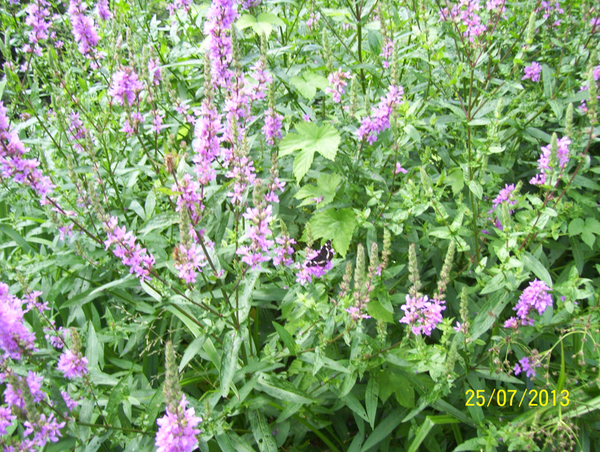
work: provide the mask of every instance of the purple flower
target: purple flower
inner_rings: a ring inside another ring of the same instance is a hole
[[[540,366],[535,364],[529,357],[524,357],[515,365],[514,369],[515,375],[519,375],[521,372],[525,372],[528,379],[536,376],[535,368]]]
[[[7,427],[11,425],[13,420],[16,419],[16,416],[12,415],[11,410],[7,407],[0,407],[0,435],[6,435],[7,433],[6,427]]]
[[[317,12],[311,12],[309,18],[306,23],[307,27],[311,30],[315,27],[320,19],[320,14]]]
[[[11,383],[6,383],[6,389],[4,393],[4,397],[5,401],[9,407],[15,407],[21,410],[25,410],[25,402],[21,385],[27,384],[29,391],[34,402],[37,403],[41,401],[45,398],[45,393],[41,390],[43,381],[43,377],[30,370],[26,378],[19,376],[15,377],[19,380],[16,390]]]
[[[63,399],[69,411],[73,411],[78,405],[78,402],[73,400],[70,396],[67,391],[63,390],[60,391],[60,392]]]
[[[268,204],[265,208],[264,204],[254,208],[248,208],[243,217],[247,219],[250,224],[245,236],[251,240],[251,246],[243,246],[238,249],[236,253],[242,256],[242,261],[252,267],[252,271],[260,268],[260,263],[270,260],[269,249],[274,245],[274,241],[266,238],[272,234],[269,226],[272,221],[272,206]]]
[[[109,8],[108,0],[98,0],[97,5],[96,3],[97,12],[99,16],[102,20],[106,21],[110,20],[113,16]]]
[[[206,185],[212,180],[216,179],[216,173],[212,166],[212,164],[221,152],[221,138],[218,136],[223,132],[223,127],[220,120],[221,117],[212,103],[212,98],[206,96],[202,103],[199,116],[195,124],[194,133],[196,138],[193,143],[193,147],[195,154],[193,158],[195,165],[194,169],[201,185]]]
[[[71,22],[74,30],[72,30],[75,40],[78,44],[78,48],[81,53],[85,55],[96,46],[99,40],[99,37],[96,31],[94,20],[90,17],[83,15],[87,5],[81,3],[81,0],[70,0],[68,12],[71,17]]]
[[[178,11],[188,12],[192,3],[192,0],[174,0],[172,4],[167,5],[167,10],[169,11],[170,15],[173,15]]]
[[[261,1],[262,0],[241,0],[240,2],[242,10],[247,10],[253,7],[260,5]]]
[[[211,74],[214,85],[218,87],[228,87],[232,76],[229,66],[232,60],[232,44],[229,34],[232,24],[237,17],[236,4],[235,0],[213,0],[207,14],[204,29],[205,35],[208,35],[208,42],[209,54],[211,61]]]
[[[234,179],[233,190],[226,195],[231,198],[231,202],[235,204],[242,204],[244,193],[249,184],[253,184],[256,178],[253,161],[249,160],[247,156],[235,157],[234,155],[232,169],[226,173],[226,178]]]
[[[389,66],[390,61],[393,55],[395,46],[395,42],[386,36],[381,52],[380,56],[382,59],[382,66],[387,69]]]
[[[45,0],[36,0],[30,4],[26,9],[27,17],[25,21],[26,25],[31,26],[32,30],[28,33],[29,43],[23,50],[28,53],[31,52],[41,56],[41,48],[38,43],[47,39],[49,29],[52,23],[47,18],[51,15],[47,7],[51,5]]]
[[[272,81],[272,76],[266,71],[265,64],[264,60],[261,58],[251,67],[252,71],[250,74],[250,77],[257,81],[257,85],[252,86],[251,96],[253,100],[257,100],[262,99],[266,96],[265,89]]]
[[[530,66],[525,67],[524,71],[525,75],[522,78],[522,80],[531,79],[531,81],[535,82],[539,82],[540,80],[540,75],[542,70],[541,65],[540,65],[536,62],[532,62]]]
[[[424,334],[430,336],[434,328],[443,320],[442,312],[447,307],[442,305],[446,302],[442,300],[436,300],[428,301],[428,296],[411,297],[410,295],[406,295],[406,303],[401,308],[405,313],[403,318],[398,322],[404,323],[412,327],[412,332],[416,335]]]
[[[274,145],[275,141],[275,138],[281,138],[282,134],[281,132],[283,116],[277,113],[273,107],[269,107],[265,115],[265,122],[262,130],[265,136],[266,142],[270,145]]]
[[[123,105],[126,100],[128,105],[131,106],[139,93],[143,88],[142,84],[138,81],[138,76],[132,68],[126,68],[117,72],[112,77],[112,82],[108,91],[108,94],[116,100],[118,104]]]
[[[552,171],[556,163],[551,161],[551,145],[548,145],[541,148],[542,154],[538,160],[538,169],[541,171],[529,181],[533,185],[542,185],[546,183],[547,177]],[[557,162],[560,170],[563,170],[568,162],[570,152],[568,147],[571,143],[571,141],[568,137],[560,138],[557,143],[558,147],[557,152]]]
[[[280,181],[278,177],[276,177],[268,184],[268,191],[265,197],[265,202],[270,202],[279,203],[279,198],[275,191],[276,190],[283,192],[286,184],[285,182]]]
[[[347,84],[347,80],[351,78],[351,74],[349,71],[345,72],[340,69],[333,72],[328,76],[328,80],[331,86],[325,88],[325,92],[333,94],[333,99],[334,103],[341,103],[341,96],[345,91],[344,89]]]
[[[541,3],[541,7],[536,12],[544,11],[543,18],[546,19],[554,12],[558,15],[564,13],[564,9],[560,8],[560,1],[558,0],[551,1],[543,0]],[[561,20],[559,19],[553,23],[553,26],[558,26],[561,24]]]
[[[166,415],[156,421],[159,426],[155,441],[157,448],[157,452],[191,452],[197,447],[198,443],[196,436],[202,432],[198,429],[193,428],[203,421],[200,417],[196,417],[194,408],[190,408],[186,410],[186,399],[183,395],[175,413],[171,413],[167,406]]]
[[[173,184],[171,190],[178,193],[177,197],[177,201],[176,213],[186,208],[193,224],[196,225],[200,219],[201,214],[204,209],[204,205],[202,203],[203,198],[200,191],[200,186],[196,181],[192,180],[192,176],[189,174],[185,174],[179,184]]]
[[[29,331],[25,325],[23,317],[25,313],[22,308],[23,301],[10,294],[8,285],[0,282],[0,347],[8,357],[15,359],[20,359],[22,351],[27,350],[35,350],[34,339],[35,341],[35,334]]]
[[[34,422],[26,421],[23,424],[25,428],[23,435],[27,436],[34,432],[34,438],[30,441],[30,445],[36,445],[40,447],[44,447],[48,441],[57,442],[62,435],[59,431],[67,424],[64,422],[58,423],[54,417],[54,413],[51,413],[49,417],[42,413]]]
[[[162,125],[162,121],[165,116],[164,114],[157,111],[153,111],[153,125],[151,126],[151,130],[156,133],[160,133],[160,132],[165,126]]]
[[[88,360],[84,357],[83,357],[79,351],[74,352],[71,350],[67,350],[60,356],[57,367],[67,379],[73,379],[88,373],[87,364]]]
[[[130,273],[135,273],[138,278],[142,281],[151,279],[149,275],[155,262],[153,255],[149,253],[136,242],[136,238],[131,232],[127,232],[125,227],[119,227],[117,217],[111,217],[107,222],[103,223],[104,228],[107,233],[108,239],[104,242],[107,251],[111,245],[115,244],[116,248],[113,252],[114,255],[120,258],[123,264],[130,267]]]
[[[148,72],[151,79],[151,83],[156,86],[158,86],[162,80],[162,76],[160,67],[159,66],[159,60],[157,59],[150,59],[148,62]]]
[[[175,268],[179,271],[178,276],[188,284],[195,283],[197,275],[207,264],[208,260],[201,246],[197,243],[192,243],[187,246],[183,244],[181,244],[177,247]],[[214,250],[214,242],[205,239],[204,242],[207,250]]]
[[[408,170],[404,169],[398,161],[396,164],[396,167],[394,171],[394,174],[400,174],[398,173],[407,174],[408,172]]]
[[[373,144],[377,140],[378,134],[390,127],[390,118],[395,106],[401,102],[403,94],[403,88],[390,85],[386,96],[382,97],[377,107],[373,110],[371,115],[363,118],[362,123],[357,133],[360,140],[366,138],[369,144]]]
[[[312,267],[311,262],[319,253],[317,250],[307,249],[306,256],[304,261],[302,264],[296,263],[295,268],[299,270],[296,274],[296,281],[302,285],[304,285],[308,282],[312,282],[312,278],[320,278],[333,268],[333,261],[331,260],[323,267],[316,265]],[[335,254],[334,250],[331,251]]]
[[[296,244],[296,241],[287,234],[283,233],[281,237],[277,237],[275,240],[279,247],[274,247],[275,255],[273,258],[273,265],[279,265],[281,264],[287,267],[292,265],[293,261],[292,257],[294,253],[293,244]]]
[[[534,321],[530,316],[535,310],[541,316],[549,306],[553,306],[552,297],[548,292],[552,290],[542,281],[535,279],[522,293],[517,304],[513,309],[517,312],[516,318],[510,318],[504,323],[505,328],[516,328],[518,321],[522,325],[534,326]]]
[[[450,11],[447,7],[440,10],[440,18],[445,21],[449,20],[457,24],[457,25],[463,32],[463,36],[467,37],[470,42],[474,42],[476,38],[480,36],[486,31],[487,27],[482,23],[481,18],[477,12],[481,9],[481,5],[479,4],[479,0],[461,0],[453,6]]]

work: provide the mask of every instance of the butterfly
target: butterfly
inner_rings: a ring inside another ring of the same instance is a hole
[[[306,265],[308,267],[314,267],[318,266],[320,267],[324,267],[332,260],[334,253],[333,254],[332,244],[331,240],[327,240],[327,242],[321,248],[316,256],[309,261]]]

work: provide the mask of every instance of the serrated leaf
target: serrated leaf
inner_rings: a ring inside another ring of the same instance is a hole
[[[320,208],[332,202],[335,196],[337,188],[342,179],[339,175],[334,173],[335,174],[321,174],[317,180],[317,187],[313,184],[308,184],[302,187],[294,196],[297,199],[305,199],[300,205],[301,206],[317,203]]]
[[[294,174],[298,182],[302,179],[312,164],[315,152],[319,152],[324,157],[330,160],[335,160],[339,144],[341,137],[338,131],[330,124],[324,124],[322,127],[316,124],[304,122],[297,125],[296,128],[297,134],[291,133],[287,134],[281,142],[279,155],[282,157],[290,154],[297,150],[301,150],[294,162]]]
[[[581,234],[585,228],[585,223],[583,219],[581,218],[576,218],[571,221],[569,225],[568,230],[569,236],[572,236]]]
[[[349,207],[344,209],[329,209],[316,213],[310,221],[311,229],[315,238],[327,238],[332,240],[333,246],[336,252],[339,252],[342,257],[346,256],[354,230],[357,224],[354,213]]]
[[[308,100],[312,100],[314,98],[317,89],[321,89],[323,92],[329,85],[328,79],[318,74],[309,71],[297,76],[290,78],[290,84],[295,87],[302,96]]]

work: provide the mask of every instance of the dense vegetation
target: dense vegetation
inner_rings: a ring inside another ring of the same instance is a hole
[[[263,1],[259,0],[164,1],[1,0],[0,163],[0,445],[4,450],[85,451],[335,451],[598,450],[600,255],[600,155],[598,119],[600,9],[590,1],[418,0]]]

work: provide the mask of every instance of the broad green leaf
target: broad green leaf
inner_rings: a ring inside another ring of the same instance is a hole
[[[117,415],[117,410],[119,405],[125,397],[123,391],[123,385],[125,380],[121,380],[111,391],[105,408],[107,413],[106,418],[109,424],[113,424],[114,421]]]
[[[140,281],[140,284],[144,291],[153,298],[157,301],[160,302],[162,301],[162,296],[148,284],[144,281]]]
[[[525,268],[531,271],[542,281],[549,287],[552,288],[552,280],[550,275],[546,268],[539,262],[539,260],[529,253],[523,253],[523,261]]]
[[[313,184],[308,184],[302,187],[294,196],[297,199],[305,199],[300,205],[301,206],[312,204],[317,204],[320,208],[332,202],[335,196],[337,188],[343,178],[337,174],[321,174],[317,180],[317,187]],[[319,200],[322,196],[323,200]]]
[[[280,18],[273,14],[269,13],[262,13],[255,17],[249,14],[245,14],[236,22],[236,27],[241,30],[250,27],[259,35],[269,36],[273,28],[272,25],[281,26],[285,26],[285,23]]]
[[[298,182],[302,179],[312,164],[315,152],[319,153],[324,157],[330,160],[335,160],[339,144],[341,137],[338,131],[330,124],[325,124],[321,126],[313,123],[303,122],[296,126],[297,134],[291,133],[286,135],[280,144],[280,157],[286,156],[298,150],[300,151],[296,157],[294,163],[294,174]]]
[[[368,314],[376,320],[385,322],[390,323],[394,323],[393,314],[384,308],[377,298],[367,303],[367,310]]]
[[[284,344],[288,349],[291,355],[295,355],[297,350],[297,346],[292,336],[285,328],[273,320],[272,323],[279,336]]]
[[[489,293],[493,293],[501,289],[505,286],[506,281],[506,277],[503,273],[499,273],[490,280],[482,290],[479,294],[484,295]]]
[[[342,257],[345,257],[351,241],[354,230],[357,225],[354,213],[350,208],[339,209],[341,210],[329,209],[316,213],[310,221],[312,231],[315,238],[324,238],[331,239],[336,252],[339,252]]]
[[[260,452],[277,452],[277,445],[265,418],[261,412],[257,410],[252,410],[248,415],[254,437],[258,445]]]
[[[569,234],[569,236],[580,235],[583,231],[585,228],[585,223],[583,219],[581,218],[574,218],[569,224],[568,230]]]
[[[402,384],[396,387],[394,392],[397,402],[402,406],[409,408],[413,408],[415,405],[415,399],[414,390],[411,384],[407,381],[402,381]]]
[[[88,368],[98,368],[100,349],[101,346],[99,342],[92,322],[90,320],[88,323],[88,332],[86,352],[86,358],[88,362]]]
[[[145,205],[145,214],[147,219],[151,218],[154,212],[156,203],[156,197],[154,193],[154,191],[150,190],[146,198]]]
[[[298,76],[292,77],[289,82],[295,87],[302,96],[308,100],[312,100],[314,98],[317,89],[321,89],[323,92],[329,85],[328,80],[322,76],[309,71],[307,71]]]
[[[159,412],[162,408],[162,404],[164,399],[163,385],[157,389],[155,393],[148,403],[146,410],[146,415],[144,418],[144,422],[146,426],[154,426],[157,417]]]
[[[213,364],[220,372],[221,366],[221,359],[211,339],[212,338],[207,337],[204,343],[203,348],[207,354],[210,360]]]
[[[238,300],[239,306],[239,314],[238,312],[239,323],[244,323],[247,319],[250,312],[252,299],[251,298],[252,292],[258,278],[259,274],[258,272],[250,272],[245,279],[244,285]]]

